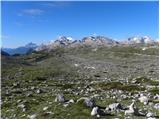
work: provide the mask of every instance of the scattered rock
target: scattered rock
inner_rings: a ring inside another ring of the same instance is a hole
[[[33,95],[33,93],[31,92],[29,92],[25,95],[28,97],[32,97]]]
[[[148,97],[141,95],[141,98],[140,96],[139,101],[145,105],[148,104]]]
[[[65,104],[62,106],[66,107],[70,104]]]
[[[55,102],[63,102],[61,103],[65,102],[65,98],[63,94],[58,94],[55,99]]]
[[[153,106],[154,103],[153,102],[149,102],[148,104],[149,106]]]
[[[13,82],[13,87],[19,87],[20,83],[18,82],[14,83]]]
[[[23,104],[19,104],[18,107],[21,108],[25,108],[25,105]]]
[[[154,106],[155,109],[159,109],[159,103],[156,103]]]
[[[95,116],[98,115],[98,109],[100,108],[96,107],[93,107],[92,111],[91,112],[91,116]]]
[[[154,97],[154,99],[159,99],[159,95],[157,93]]]
[[[32,114],[34,115],[28,115],[28,118],[31,119],[35,119],[37,116],[37,114]]]
[[[86,98],[84,102],[86,106],[92,108],[96,105],[94,100],[90,98],[87,98],[87,100]]]
[[[95,101],[91,98],[83,97],[77,100],[77,103],[82,102],[86,105],[85,106],[92,108],[96,106]]]
[[[50,107],[44,107],[43,110],[44,111],[48,109]]]
[[[53,112],[49,111],[50,112],[45,112],[48,114],[55,114]]]
[[[121,104],[119,103],[112,103],[114,104],[110,104],[108,107],[107,106],[105,110],[108,111],[113,111],[121,109],[123,109]]]
[[[38,94],[42,93],[42,91],[43,90],[39,89],[35,92]]]
[[[147,118],[154,117],[154,114],[150,112],[149,111],[146,115]]]
[[[74,64],[75,67],[78,67],[80,65],[78,64]]]
[[[75,100],[71,99],[67,102],[70,103],[74,103],[74,101]]]
[[[32,85],[31,90],[34,90],[36,88],[33,86]]]
[[[125,116],[129,115],[133,115],[135,113],[134,106],[134,101],[128,108],[128,110],[125,110]]]
[[[16,101],[18,102],[16,103],[19,103],[23,101],[20,99]]]

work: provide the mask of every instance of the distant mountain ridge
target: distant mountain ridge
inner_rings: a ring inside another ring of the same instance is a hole
[[[33,50],[38,47],[36,44],[31,42],[32,43],[28,43],[27,45],[16,48],[2,48],[3,51],[6,52],[11,55],[18,54],[25,54],[29,51]]]
[[[39,46],[34,43],[31,42],[24,46],[16,48],[2,48],[3,51],[11,55],[18,54],[26,54],[32,52],[33,50],[38,51],[47,50],[49,51],[57,47],[70,47],[87,46],[94,47],[103,46],[107,46],[124,45],[129,45],[146,44],[153,44],[156,42],[153,39],[147,36],[139,37],[130,37],[126,40],[122,41],[119,41],[119,42],[113,39],[103,36],[89,36],[85,37],[80,40],[75,39],[71,37],[61,36],[60,35],[57,39],[49,41],[48,43],[43,43],[40,45]]]
[[[57,47],[69,47],[86,46],[94,47],[103,46],[109,46],[122,45],[126,44],[124,45],[128,45],[145,44],[151,44],[155,43],[155,41],[149,37],[148,36],[140,37],[131,37],[124,41],[119,42],[113,39],[103,36],[92,36],[84,37],[83,39],[79,40],[74,39],[70,37],[60,36],[59,38],[54,41],[50,41],[50,42],[46,44],[42,44],[34,50],[38,51],[45,50],[49,50],[53,49]]]
[[[6,52],[2,50],[1,51],[1,55],[4,56],[8,56],[10,55]]]

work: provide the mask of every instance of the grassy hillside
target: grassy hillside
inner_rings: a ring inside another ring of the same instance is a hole
[[[127,47],[117,46],[115,47],[106,47],[92,48],[88,47],[66,48],[58,48],[49,52],[48,51],[34,52],[28,55],[14,56],[2,56],[2,80],[1,82],[2,86],[1,90],[2,102],[1,108],[2,118],[28,118],[32,115],[34,115],[38,118],[76,118],[74,119],[83,118],[97,118],[90,116],[91,109],[86,107],[81,103],[72,103],[67,106],[63,103],[54,102],[56,94],[63,93],[67,100],[72,99],[75,101],[82,97],[93,97],[98,105],[106,107],[108,105],[114,102],[120,102],[122,105],[127,106],[131,104],[133,99],[136,99],[136,106],[140,109],[153,112],[157,117],[159,111],[152,106],[158,102],[158,100],[153,98],[157,94],[159,94],[158,89],[159,85],[158,78],[158,48],[149,48],[145,50],[142,50],[144,46],[132,47]],[[141,93],[150,94],[149,100],[153,105],[144,105],[138,101],[137,95]],[[105,116],[101,116],[101,118],[125,118],[124,112],[117,113],[112,113]],[[133,116],[130,118],[147,118],[140,116]],[[19,106],[23,104],[25,107]],[[47,110],[43,110],[46,106]]]

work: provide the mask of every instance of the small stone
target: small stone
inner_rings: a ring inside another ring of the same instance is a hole
[[[32,85],[31,90],[34,90],[36,88],[33,86]]]
[[[42,90],[39,89],[35,92],[38,94],[42,93]]]
[[[38,116],[35,114],[31,115],[28,115],[28,118],[30,119],[34,119]]]
[[[70,104],[65,104],[62,106],[66,107]]]
[[[26,96],[28,97],[31,97],[32,95],[32,93],[30,92],[29,93],[28,92]]]
[[[117,96],[113,96],[112,99],[115,99],[116,97]]]
[[[154,106],[155,109],[159,109],[159,103],[156,103]]]
[[[152,114],[154,113],[149,112],[146,114],[147,119],[148,118],[155,116]]]
[[[20,99],[16,101],[18,102],[16,103],[19,103],[23,100]]]
[[[26,108],[23,108],[22,111],[25,112],[26,110]]]
[[[153,106],[153,102],[149,102],[148,104],[149,106]]]
[[[100,118],[100,115],[98,113],[97,118]]]
[[[25,114],[24,114],[20,117],[25,117],[27,115]]]
[[[122,99],[126,99],[128,97],[124,94],[122,94],[121,97]]]
[[[91,87],[89,90],[90,92],[94,92],[95,90],[95,89]]]
[[[148,102],[148,98],[145,96],[141,96],[139,99],[139,100],[142,104],[143,102],[145,106]]]
[[[19,86],[19,82],[15,83],[13,83],[14,88],[15,87]]]
[[[65,99],[63,94],[58,94],[56,97],[55,102],[65,102]]]
[[[20,104],[19,106],[18,104],[18,107],[23,108],[25,108],[25,105],[24,104]]]
[[[49,102],[50,105],[54,103],[50,102]]]
[[[75,95],[79,95],[78,91],[77,93],[76,91]]]
[[[159,95],[155,95],[157,96],[154,96],[154,99],[159,99]]]
[[[72,103],[74,103],[74,101],[75,100],[71,99],[67,102]]]
[[[76,68],[77,67],[80,66],[78,64],[74,64]]]
[[[50,112],[45,112],[48,114],[55,114],[53,112],[49,111]]]
[[[43,110],[44,111],[48,109],[48,107],[44,107]]]

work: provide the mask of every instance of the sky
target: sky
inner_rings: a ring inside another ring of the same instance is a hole
[[[40,1],[31,2],[17,1],[13,2],[9,1],[3,1],[1,5],[1,27],[2,25],[1,33],[2,47],[13,48],[20,46],[23,46],[28,43],[31,42],[38,44],[45,43],[51,40],[53,40],[62,35],[72,37],[76,39],[80,39],[86,36],[95,35],[101,35],[115,39],[122,40],[126,39],[133,36],[142,36],[147,35],[154,39],[158,39],[158,1],[137,1],[131,2],[127,1],[123,2],[107,1],[100,2],[96,1],[92,2],[82,1],[84,2],[70,1],[67,2],[63,1],[50,1],[46,2]]]

